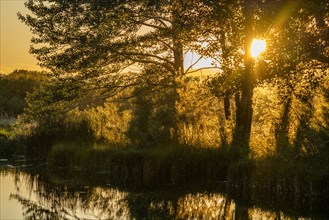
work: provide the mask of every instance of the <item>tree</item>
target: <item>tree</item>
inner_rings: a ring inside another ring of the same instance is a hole
[[[272,39],[271,44],[273,49],[269,52],[268,56],[271,56],[272,61],[269,65],[270,73],[275,76],[279,81],[280,96],[283,103],[284,103],[281,114],[280,122],[277,127],[277,152],[282,154],[291,151],[295,154],[299,153],[303,146],[308,152],[316,152],[314,139],[311,134],[311,121],[314,111],[314,98],[321,90],[328,74],[329,57],[327,52],[329,45],[325,37],[328,33],[328,26],[324,25],[327,19],[325,15],[329,5],[329,1],[322,1],[318,3],[303,1],[297,1],[289,5],[294,4],[294,10],[286,17],[286,21],[275,28],[281,30],[279,35]],[[294,140],[292,144],[288,142],[289,131],[292,127],[296,127]],[[298,111],[292,111],[298,101],[300,108]],[[286,147],[292,145],[292,149]]]
[[[235,95],[236,112],[235,119],[235,130],[234,134],[233,145],[240,153],[244,154],[248,152],[251,126],[252,120],[252,102],[253,90],[255,86],[255,77],[253,71],[253,60],[249,52],[252,41],[256,35],[255,26],[255,18],[257,14],[257,3],[252,1],[242,1],[229,3],[225,2],[215,2],[205,0],[204,3],[210,7],[209,16],[215,18],[211,24],[214,28],[204,27],[208,30],[210,30],[208,35],[209,43],[206,48],[202,48],[201,53],[205,51],[212,57],[216,57],[221,65],[222,70],[219,74],[219,77],[214,79],[210,84],[214,93],[219,97],[224,97],[224,105],[227,120],[230,114],[229,109],[229,97]]]
[[[7,75],[0,77],[0,115],[4,114],[10,116],[16,117],[18,115],[23,113],[23,109],[27,106],[25,98],[28,93],[31,93],[38,88],[42,84],[45,79],[45,73],[35,71],[19,70],[14,70],[13,72]]]
[[[95,0],[73,1],[49,0],[45,1],[30,0],[25,3],[32,14],[26,15],[18,14],[19,18],[28,25],[36,36],[32,40],[31,52],[36,55],[41,65],[53,71],[56,77],[66,81],[73,79],[80,82],[81,87],[77,87],[78,91],[98,91],[98,95],[95,99],[104,101],[113,94],[129,86],[135,86],[142,82],[141,77],[148,77],[143,74],[150,71],[127,71],[128,68],[134,65],[142,69],[147,69],[155,66],[159,71],[151,73],[165,78],[165,84],[157,84],[156,86],[172,87],[172,91],[170,95],[172,104],[171,116],[172,120],[172,138],[174,142],[178,142],[179,104],[180,96],[184,89],[182,79],[189,68],[184,66],[184,54],[188,49],[191,42],[196,41],[188,34],[195,29],[199,21],[199,16],[203,9],[197,1],[183,1],[179,0],[167,1],[154,1],[150,0],[138,1],[133,0],[117,1],[103,1]],[[75,95],[81,100],[86,92],[76,92]]]
[[[219,97],[223,99],[227,115],[229,115],[228,97],[234,96],[236,105],[234,146],[239,148],[238,152],[248,152],[249,148],[250,131],[252,123],[252,100],[254,87],[264,82],[277,82],[281,80],[295,83],[296,76],[305,78],[305,91],[312,91],[322,77],[328,67],[328,55],[326,51],[328,47],[328,42],[324,40],[328,30],[326,20],[327,1],[323,1],[319,4],[308,1],[248,1],[226,2],[205,0],[202,2],[210,8],[207,19],[213,18],[209,25],[202,28],[208,33],[205,39],[208,44],[199,48],[199,52],[218,59],[222,69],[217,78],[211,81],[210,86],[213,92]],[[249,48],[254,37],[266,38],[267,42],[267,50],[260,61],[256,61],[258,65],[257,76],[255,69],[255,61],[250,57]],[[314,74],[320,71],[321,75]]]

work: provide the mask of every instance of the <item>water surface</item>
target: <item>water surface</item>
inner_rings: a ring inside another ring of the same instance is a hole
[[[0,165],[1,200],[0,207],[0,219],[326,219],[325,216],[304,216],[292,207],[284,210],[291,210],[290,214],[276,207],[265,208],[261,208],[256,205],[249,205],[240,203],[231,198],[222,189],[218,190],[205,187],[181,188],[175,187],[164,189],[134,189],[122,186],[104,183],[93,183],[93,180],[81,178],[83,171],[78,171],[74,177],[66,174],[65,170],[60,170],[55,174],[51,174],[45,170],[39,169],[32,165],[11,165],[9,163]]]

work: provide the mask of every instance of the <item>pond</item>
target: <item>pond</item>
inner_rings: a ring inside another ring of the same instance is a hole
[[[296,207],[292,206],[281,209],[282,205],[263,206],[255,204],[242,203],[228,195],[222,187],[195,186],[191,187],[167,187],[160,189],[147,189],[111,184],[94,179],[89,179],[83,175],[84,171],[78,169],[73,175],[62,169],[52,172],[47,171],[42,164],[37,166],[26,163],[11,163],[2,160],[0,167],[0,193],[1,197],[0,204],[0,219],[328,219],[328,213],[317,214],[309,210],[306,215]]]

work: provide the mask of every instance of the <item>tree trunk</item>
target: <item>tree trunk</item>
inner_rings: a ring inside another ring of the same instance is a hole
[[[184,59],[183,44],[179,36],[180,32],[179,28],[177,25],[179,18],[179,13],[175,10],[172,11],[173,16],[173,33],[172,37],[173,43],[174,70],[173,77],[173,94],[172,98],[173,106],[172,114],[173,120],[171,136],[173,144],[180,144],[180,130],[179,126],[181,115],[182,106],[181,105],[181,97],[184,91],[183,79],[184,73]]]
[[[223,31],[221,31],[220,36],[220,42],[222,50],[222,68],[225,74],[229,74],[228,73],[232,74],[232,72],[230,70],[230,59],[228,50],[226,43],[226,39],[225,32]],[[224,99],[223,101],[224,107],[225,119],[228,120],[230,116],[230,92],[231,91],[227,90],[224,95]]]
[[[283,104],[283,107],[282,112],[279,123],[278,123],[275,131],[276,145],[276,150],[277,154],[281,155],[287,153],[287,152],[289,149],[289,133],[288,135],[290,122],[289,118],[289,114],[292,102],[291,97],[292,96],[288,95],[285,100]]]
[[[252,4],[247,1],[245,1],[244,7],[245,27],[244,31],[245,35],[244,44],[245,53],[244,60],[244,70],[242,78],[241,87],[241,95],[239,94],[236,98],[236,122],[234,135],[233,144],[240,156],[244,156],[248,154],[249,150],[250,135],[252,122],[252,115],[253,111],[252,106],[252,99],[254,86],[254,82],[253,65],[252,58],[250,52],[250,48],[253,38],[253,21]]]

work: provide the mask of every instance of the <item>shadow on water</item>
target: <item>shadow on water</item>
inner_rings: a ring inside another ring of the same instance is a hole
[[[163,188],[151,189],[137,188],[127,184],[109,183],[106,177],[106,173],[100,173],[90,180],[82,169],[70,173],[63,169],[59,169],[55,172],[48,172],[46,169],[29,165],[4,165],[0,166],[0,180],[11,178],[15,189],[11,191],[8,200],[13,200],[19,203],[22,207],[18,212],[22,212],[25,219],[297,219],[325,219],[329,217],[328,213],[322,216],[316,215],[309,210],[308,215],[303,215],[303,211],[297,210],[295,206],[282,201],[288,207],[282,210],[282,204],[264,203],[264,198],[253,198],[251,202],[237,198],[235,193],[228,194],[224,187],[197,186],[179,187],[181,188],[167,186]],[[270,202],[273,198],[266,198]],[[2,204],[8,201],[1,201]]]

